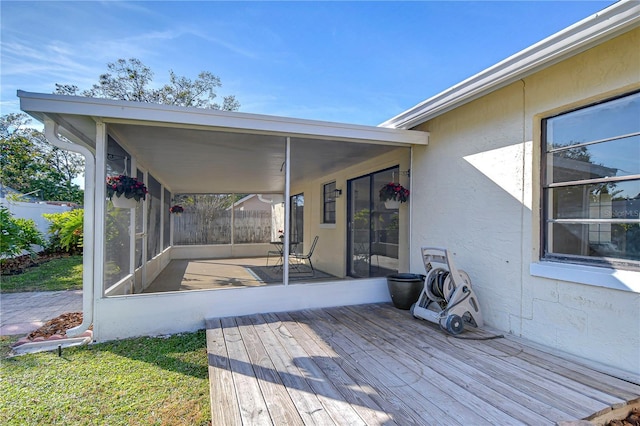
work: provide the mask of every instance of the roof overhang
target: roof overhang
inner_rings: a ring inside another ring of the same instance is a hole
[[[320,121],[196,108],[188,108],[148,103],[121,101],[83,97],[46,94],[18,91],[21,109],[42,122],[43,115],[56,116],[67,116],[67,124],[81,131],[87,138],[96,136],[82,131],[84,125],[74,126],[73,121],[84,121],[78,118],[74,120],[68,117],[85,117],[84,122],[89,118],[107,123],[146,123],[150,125],[178,128],[191,128],[216,129],[227,132],[232,132],[299,137],[328,140],[405,145],[409,144],[424,145],[428,144],[428,133],[379,127]]]
[[[138,160],[138,165],[152,172],[154,176],[174,192],[237,192],[241,193],[282,192],[284,187],[283,164],[285,160],[285,143],[288,138],[291,142],[291,181],[315,179],[403,147],[428,144],[428,132],[405,130],[214,110],[60,95],[33,93],[18,91],[22,110],[42,122],[48,118],[59,124],[58,132],[72,141],[96,149],[96,122],[106,123],[109,134]]]
[[[491,67],[432,97],[384,122],[379,126],[400,129],[409,129],[510,84],[543,69],[584,51],[640,25],[640,3],[636,0],[623,0],[519,52]]]

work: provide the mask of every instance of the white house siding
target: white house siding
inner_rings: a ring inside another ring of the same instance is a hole
[[[485,321],[491,326],[567,352],[640,375],[640,294],[636,291],[620,290],[532,276],[529,267],[538,260],[540,239],[539,208],[540,121],[544,117],[640,88],[640,29],[636,29],[420,125],[417,129],[431,132],[429,146],[415,148],[413,155],[411,270],[417,273],[424,272],[419,248],[426,245],[447,247],[453,252],[456,265],[469,273],[479,298]],[[632,276],[640,282],[640,272]]]

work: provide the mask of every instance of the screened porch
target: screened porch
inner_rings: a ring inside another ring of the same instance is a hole
[[[198,131],[193,135],[182,129],[179,148],[167,144],[166,163],[146,168],[145,151],[155,159],[158,155],[141,140],[126,136],[137,133],[133,128],[117,126],[112,132],[120,137],[119,142],[109,133],[106,146],[106,176],[121,174],[136,176],[148,186],[147,199],[132,209],[117,208],[109,199],[105,202],[104,279],[104,295],[108,296],[149,293],[166,291],[205,290],[336,280],[381,277],[401,270],[400,241],[407,242],[408,218],[405,205],[388,209],[378,198],[379,188],[389,182],[401,182],[408,187],[410,148],[371,143],[285,138]],[[183,168],[196,180],[189,184],[174,168]],[[292,166],[287,167],[287,151]],[[284,188],[289,173],[288,192]],[[179,205],[181,213],[171,213]]]
[[[410,189],[411,152],[414,147],[427,145],[429,134],[424,132],[120,101],[18,91],[22,110],[44,123],[47,139],[61,148],[81,153],[86,158],[83,293],[84,324],[93,324],[94,340],[101,341],[144,335],[163,334],[201,329],[207,317],[389,301],[384,274],[389,270],[409,270],[410,203],[388,210],[376,195],[380,187],[392,180]],[[149,190],[144,201],[131,208],[115,208],[107,196],[106,177],[121,174],[138,178]],[[244,274],[252,267],[248,262],[263,266],[277,248],[275,243],[281,244],[280,276],[273,283]],[[315,237],[319,238],[311,259],[315,271],[307,277],[297,279],[302,266],[293,265],[288,254],[308,254]],[[179,216],[169,212],[175,204],[185,208]],[[222,283],[211,284],[211,277],[225,273]],[[194,277],[202,277],[210,282],[196,287]],[[174,276],[173,284],[159,282],[167,276]]]

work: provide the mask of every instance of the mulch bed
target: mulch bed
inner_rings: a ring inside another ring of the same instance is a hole
[[[66,331],[81,324],[83,319],[83,312],[71,312],[59,315],[59,316],[48,321],[43,325],[26,336],[20,339],[12,345],[14,348],[23,344],[33,342],[39,342],[66,339]],[[81,337],[90,336],[92,335],[93,326],[90,326],[88,330],[81,334]]]
[[[42,264],[51,260],[71,256],[71,253],[61,252],[53,252],[46,251],[36,254],[38,255],[33,256],[29,254],[24,255],[13,258],[2,259],[0,262],[1,267],[0,270],[0,275],[16,275],[22,273],[29,268]]]
[[[66,330],[82,324],[83,312],[72,312],[70,313],[65,313],[48,321],[40,327],[27,335],[27,338],[32,341],[37,338],[40,337],[47,339],[52,336],[57,335],[64,337],[66,336]]]
[[[619,420],[613,420],[606,425],[608,426],[640,426],[640,408],[633,408],[629,414],[625,419]]]

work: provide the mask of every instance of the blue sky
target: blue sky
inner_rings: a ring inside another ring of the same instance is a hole
[[[155,85],[166,83],[169,69],[194,79],[200,71],[211,71],[222,79],[221,95],[234,94],[242,104],[240,111],[321,120],[376,125],[560,30],[607,7],[614,1],[527,1],[297,2],[216,2],[95,1],[37,2],[4,0],[0,2],[1,22],[1,114],[19,111],[16,89],[51,94],[57,83],[74,84],[83,89],[89,88],[106,69],[106,64],[121,58],[138,58],[155,72]]]

